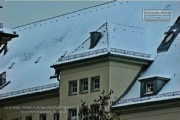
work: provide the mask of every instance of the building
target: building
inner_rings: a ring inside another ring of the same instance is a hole
[[[78,116],[79,106],[82,100],[86,101],[88,107],[96,111],[99,107],[92,103],[103,90],[108,91],[112,89],[115,93],[112,97],[117,100],[111,107],[112,111],[120,115],[121,119],[136,119],[140,116],[142,111],[136,114],[132,112],[128,113],[129,109],[133,111],[134,107],[130,108],[124,104],[118,104],[127,99],[134,98],[145,98],[143,91],[140,97],[138,93],[133,94],[135,88],[138,88],[140,94],[140,83],[142,84],[142,90],[146,90],[146,86],[152,88],[152,84],[145,85],[147,79],[158,81],[163,81],[160,88],[155,92],[159,95],[164,88],[162,85],[167,85],[172,80],[168,77],[154,75],[151,71],[156,68],[156,62],[161,54],[168,57],[170,51],[174,45],[178,48],[179,28],[176,21],[179,15],[178,11],[180,2],[150,2],[115,1],[65,14],[14,28],[20,36],[16,40],[9,43],[9,53],[2,57],[0,64],[0,73],[6,73],[6,82],[10,81],[8,85],[0,88],[0,118],[3,120],[33,120],[31,119],[50,120],[83,119]],[[158,10],[164,10],[168,15],[164,17],[145,16],[149,10]],[[164,47],[162,42],[164,37],[164,32],[174,38],[167,41],[169,45]],[[171,25],[170,31],[177,28],[177,32],[173,33],[168,32]],[[170,90],[178,90],[178,83],[175,88]],[[156,94],[150,90],[150,96]],[[178,68],[175,75],[178,79]],[[147,78],[151,72],[153,77]],[[146,109],[146,105],[144,105],[142,110]],[[129,96],[130,91],[134,96]],[[124,111],[120,109],[125,106]],[[178,55],[173,53],[173,57]],[[178,59],[173,59],[178,63]],[[152,111],[146,114],[152,114]],[[133,105],[137,105],[135,101]]]
[[[3,23],[0,23],[0,55],[4,50],[4,56],[6,54],[7,50],[7,43],[12,40],[12,38],[18,37],[18,36],[15,31],[9,30],[11,29],[5,28],[3,27]],[[4,7],[0,5],[0,9]]]

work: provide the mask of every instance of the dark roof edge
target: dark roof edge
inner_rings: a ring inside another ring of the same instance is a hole
[[[36,23],[40,23],[40,22],[49,20],[63,16],[67,15],[78,12],[84,10],[85,10],[96,7],[100,6],[111,3],[116,1],[118,0],[115,0],[108,2],[96,5],[90,7],[84,8],[71,12],[70,12],[63,14],[52,17],[45,19],[33,22],[23,25],[21,25],[16,27],[10,28],[13,29],[14,29],[26,26]]]
[[[21,95],[16,96],[3,99],[0,99],[0,106],[2,106],[8,104],[9,106],[9,102],[13,104],[14,105],[13,103],[15,102],[20,103],[22,103],[22,98],[23,99],[26,99],[24,100],[23,101],[24,102],[26,102],[30,100],[36,98],[33,96],[37,96],[36,99],[36,100],[38,99],[45,98],[43,99],[47,98],[48,94],[49,95],[48,99],[51,95],[51,97],[58,97],[59,93],[59,88],[55,88],[53,89],[48,90],[44,91],[41,91],[27,94]]]
[[[147,110],[145,111],[155,110],[168,108],[173,107],[177,107],[177,103],[179,106],[180,98],[173,98],[171,99],[162,100],[147,102],[143,103],[139,103],[131,105],[120,106],[116,107],[111,107],[111,110],[118,113],[120,112],[122,114],[127,114],[140,112],[144,111],[145,108]],[[145,106],[147,107],[144,107]]]

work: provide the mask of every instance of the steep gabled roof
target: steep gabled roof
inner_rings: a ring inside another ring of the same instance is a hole
[[[112,52],[116,53],[118,50],[120,54],[124,55],[121,50],[125,50],[133,56],[131,51],[149,54],[152,55],[147,59],[153,60],[156,55],[156,47],[160,44],[163,37],[163,33],[166,28],[171,25],[175,21],[165,22],[144,22],[142,19],[142,9],[172,9],[173,12],[172,17],[173,21],[179,14],[177,10],[180,5],[175,2],[160,2],[160,5],[155,2],[123,2],[117,1],[97,6],[58,16],[49,19],[43,20],[22,26],[14,28],[14,32],[15,30],[19,36],[16,40],[10,42],[8,46],[8,51],[5,56],[1,54],[0,65],[0,73],[6,72],[6,80],[12,82],[0,90],[0,99],[2,99],[16,95],[28,94],[34,92],[47,90],[57,88],[59,83],[54,79],[50,80],[50,76],[55,74],[53,69],[49,68],[56,60],[62,56],[67,56],[84,52],[89,51],[88,44],[84,42],[89,38],[89,32],[96,31],[104,24],[107,23],[108,27],[108,32],[106,28],[102,27],[102,30],[106,30],[105,35],[109,37],[102,39],[93,50],[97,50],[106,46],[106,48],[116,48],[117,50],[112,49]],[[84,48],[80,45],[84,43]],[[77,52],[73,52],[76,48]],[[78,47],[81,46],[81,48],[77,49]],[[38,88],[36,87],[41,86]]]

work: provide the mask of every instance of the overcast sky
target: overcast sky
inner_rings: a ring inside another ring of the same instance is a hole
[[[6,27],[14,27],[37,21],[39,20],[48,18],[63,14],[64,13],[66,13],[80,9],[92,6],[103,3],[102,1],[79,1],[56,1],[50,2],[50,0],[48,1],[25,1],[15,1],[11,0],[11,1],[4,0],[0,0],[0,5],[3,5],[3,7],[0,11],[0,23],[4,23]]]

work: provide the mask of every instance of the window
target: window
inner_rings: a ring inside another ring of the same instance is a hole
[[[93,113],[94,119],[92,120],[99,120],[99,105],[92,105],[91,108],[91,112]]]
[[[54,120],[59,120],[59,113],[54,113]]]
[[[100,77],[95,77],[91,78],[91,90],[95,91],[100,89]]]
[[[81,79],[80,82],[80,91],[81,93],[86,92],[88,92],[88,78],[84,79]]]
[[[77,80],[75,81],[70,81],[69,84],[69,94],[77,94]]]
[[[69,112],[69,119],[72,120],[77,120],[77,110],[75,109],[70,109]]]
[[[88,120],[86,117],[86,113],[84,112],[83,112],[81,117],[80,120]]]
[[[40,120],[46,120],[46,114],[41,114],[40,116]]]
[[[166,35],[163,40],[162,42],[157,49],[157,53],[163,52],[167,52],[174,40],[179,33],[180,23],[180,18],[179,16],[173,26],[171,26],[171,28],[165,33]]]
[[[4,72],[0,74],[0,86],[4,85],[6,82],[6,72]]]
[[[27,116],[25,120],[32,120],[32,116]]]
[[[144,94],[152,94],[153,92],[153,83],[146,83],[146,93]]]
[[[157,94],[163,87],[163,86],[171,79],[162,77],[154,76],[156,77],[144,78],[139,80],[140,83],[141,81],[141,89],[140,87],[141,92],[139,93],[141,93],[141,97],[153,95]]]
[[[88,106],[85,106],[82,110],[81,108],[79,114],[80,112],[80,117],[79,115],[80,119],[81,120],[90,120],[87,118],[88,116],[87,117],[89,110]]]

